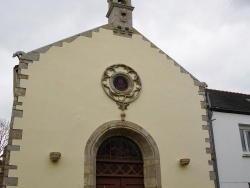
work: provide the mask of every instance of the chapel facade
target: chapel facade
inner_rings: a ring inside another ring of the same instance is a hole
[[[216,180],[211,155],[208,118],[206,109],[205,92],[206,84],[198,80],[171,58],[152,43],[133,27],[132,18],[133,7],[130,0],[109,0],[107,17],[109,23],[91,30],[81,33],[27,53],[19,52],[13,54],[19,58],[19,63],[14,69],[14,99],[9,144],[6,149],[6,154],[4,178],[4,185],[8,187],[16,186],[22,188],[62,188],[66,187],[83,188],[118,188],[122,187],[139,188],[177,188],[181,187],[192,188],[214,188]]]

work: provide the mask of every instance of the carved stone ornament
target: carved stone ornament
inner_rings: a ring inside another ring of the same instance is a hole
[[[128,66],[121,64],[117,64],[111,66],[106,69],[102,77],[101,82],[103,88],[106,94],[113,100],[117,103],[119,109],[123,111],[127,109],[127,106],[138,98],[141,91],[142,86],[141,81],[139,76],[133,69]]]

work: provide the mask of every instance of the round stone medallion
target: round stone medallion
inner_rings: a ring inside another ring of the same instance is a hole
[[[120,109],[125,110],[129,104],[138,98],[141,91],[141,87],[142,87],[140,78],[136,71],[133,70],[133,69],[128,66],[121,64],[117,64],[109,67],[105,70],[103,75],[102,78],[101,83],[104,90],[107,95],[118,104],[119,108]]]

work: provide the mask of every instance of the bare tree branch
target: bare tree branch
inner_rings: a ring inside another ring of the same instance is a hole
[[[8,144],[9,130],[9,122],[8,122],[4,119],[0,118],[0,157],[1,157],[4,151],[4,147]]]

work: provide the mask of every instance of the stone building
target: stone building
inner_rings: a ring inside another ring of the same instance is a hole
[[[27,53],[19,52],[13,54],[19,58],[19,63],[14,70],[15,79],[14,84],[14,101],[9,144],[7,148],[7,156],[5,165],[4,184],[8,187],[16,186],[22,188],[62,188],[66,187],[83,188],[114,188],[118,187],[175,188],[183,187],[190,188],[213,188],[215,179],[211,157],[210,141],[208,132],[209,126],[207,115],[205,97],[205,83],[200,82],[176,62],[157,47],[132,26],[132,12],[134,8],[129,0],[108,0],[108,24],[99,27],[73,36]]]

